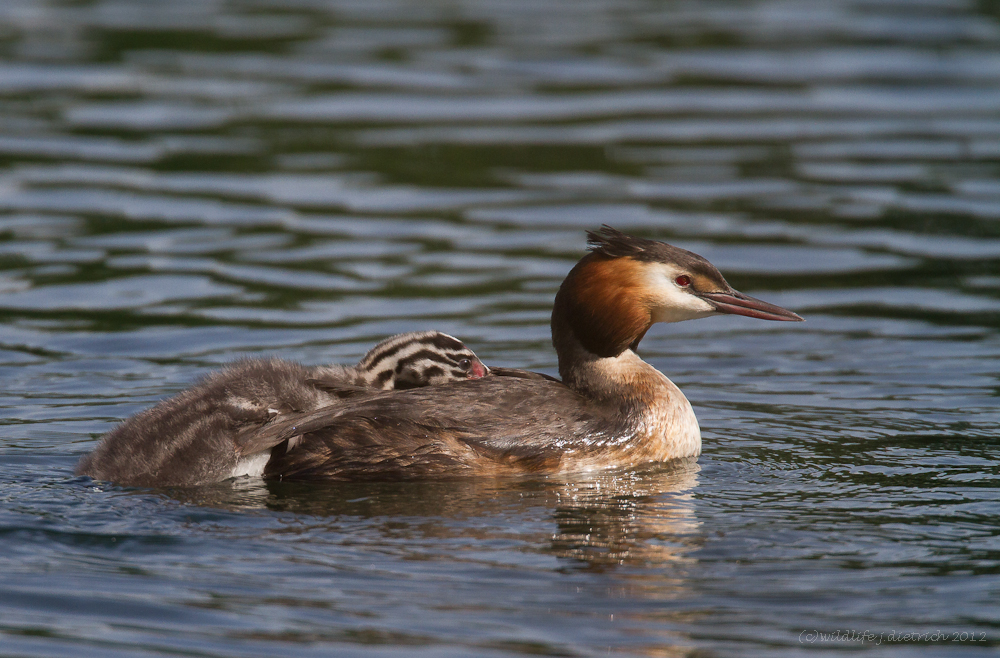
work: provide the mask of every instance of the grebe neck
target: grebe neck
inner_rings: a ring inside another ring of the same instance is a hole
[[[557,353],[560,374],[565,384],[587,397],[606,402],[619,401],[628,406],[646,406],[659,388],[668,383],[665,377],[636,354],[638,344],[653,322],[650,311],[641,303],[635,302],[643,296],[629,283],[641,277],[622,275],[622,268],[629,268],[634,263],[626,259],[615,260],[591,253],[580,261],[571,271],[557,293],[553,308],[551,324],[553,344]]]
[[[603,357],[594,354],[579,346],[569,347],[564,344],[564,350],[559,355],[559,368],[563,383],[588,398],[615,406],[630,414],[650,405],[654,399],[662,395],[664,387],[670,386],[669,380],[661,373],[642,359],[630,348],[615,356]]]
[[[579,319],[584,311],[583,300],[564,287],[557,296],[552,319],[553,340],[558,356],[560,373],[565,384],[617,418],[616,436],[629,438],[630,449],[638,451],[628,459],[658,461],[700,454],[701,437],[697,419],[686,397],[666,376],[640,358],[635,349],[651,323],[624,317],[625,322],[606,322],[594,329],[580,331]]]

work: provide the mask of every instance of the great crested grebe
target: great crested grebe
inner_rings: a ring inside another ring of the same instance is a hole
[[[355,366],[334,365],[310,367],[277,358],[240,360],[209,376],[196,385],[132,417],[105,435],[99,447],[80,461],[76,473],[131,486],[177,486],[203,484],[260,471],[271,456],[270,448],[254,453],[240,442],[271,423],[334,405],[350,396],[373,390],[403,390],[486,376],[490,370],[458,339],[434,330],[396,335],[379,343]]]
[[[658,462],[701,454],[701,438],[697,419],[687,399],[672,382],[636,354],[638,344],[652,324],[700,318],[716,314],[737,314],[765,320],[802,321],[797,314],[735,291],[716,268],[700,256],[660,242],[633,237],[606,226],[588,234],[591,249],[568,274],[555,297],[551,326],[562,382],[538,373],[494,368],[492,376],[433,387],[358,396],[341,404],[273,422],[241,440],[245,450],[258,452],[271,448],[273,454],[260,473],[266,478],[327,480],[344,479],[393,479],[566,472]]]

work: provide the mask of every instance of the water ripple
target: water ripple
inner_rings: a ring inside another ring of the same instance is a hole
[[[998,602],[997,323],[1000,316],[1000,94],[1000,22],[990,3],[919,0],[654,3],[623,0],[442,3],[403,0],[233,3],[9,0],[0,11],[0,374],[3,378],[0,517],[0,630],[7,653],[22,655],[491,655],[785,655],[860,648],[881,655],[995,651]],[[439,329],[463,338],[489,364],[558,371],[548,331],[552,297],[585,246],[584,231],[604,223],[691,249],[713,260],[736,288],[803,313],[801,325],[723,316],[651,330],[641,343],[643,357],[676,381],[696,408],[706,441],[697,462],[560,479],[309,485],[241,480],[192,491],[130,491],[72,476],[73,464],[113,425],[240,355],[276,355],[309,363],[352,363],[387,334]],[[802,633],[841,630],[966,632],[956,642],[804,643]]]

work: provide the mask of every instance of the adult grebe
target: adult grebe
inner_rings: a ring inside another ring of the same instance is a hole
[[[362,391],[408,389],[485,376],[490,371],[460,340],[436,331],[404,333],[384,340],[367,353],[357,366],[327,366],[311,367],[275,358],[241,360],[207,377],[204,381],[130,418],[106,434],[98,448],[81,460],[76,473],[132,486],[173,486],[203,484],[246,474],[259,474],[270,457],[270,447],[253,453],[240,440],[277,421],[331,406]]]
[[[399,479],[528,473],[557,473],[662,461],[701,454],[700,426],[687,399],[671,381],[636,355],[639,342],[653,323],[682,321],[718,314],[738,314],[765,320],[802,321],[795,313],[735,291],[714,266],[696,254],[659,242],[633,237],[606,226],[588,234],[591,251],[571,270],[555,297],[551,326],[562,382],[534,373],[494,368],[494,376],[425,388],[358,396],[336,406],[281,419],[240,439],[245,450],[255,453],[272,448],[272,455],[261,473],[267,478],[306,479]]]

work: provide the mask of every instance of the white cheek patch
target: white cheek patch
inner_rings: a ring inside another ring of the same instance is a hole
[[[660,264],[656,267],[650,268],[649,285],[653,307],[651,311],[651,318],[653,322],[676,322],[706,317],[715,313],[715,308],[708,302],[698,297],[687,289],[682,288],[675,283],[675,279],[685,272],[675,267],[665,264]]]

